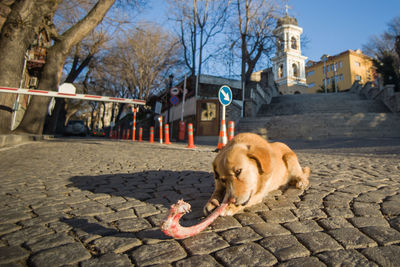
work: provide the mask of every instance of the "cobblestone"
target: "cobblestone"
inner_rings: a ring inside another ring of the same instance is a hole
[[[264,249],[260,245],[253,243],[248,243],[241,245],[237,246],[233,246],[229,248],[224,249],[220,251],[216,252],[215,256],[221,261],[225,264],[229,266],[252,266],[256,267],[261,266],[270,266],[278,262],[277,261],[276,258],[270,253]]]
[[[365,235],[357,229],[353,228],[339,228],[341,229],[330,230],[329,233],[331,235],[337,240],[347,249],[353,249],[369,247],[376,246],[376,242],[367,236]]]
[[[285,261],[289,259],[304,257],[310,255],[310,251],[308,251],[294,236],[288,235],[283,236],[274,236],[268,237],[264,239],[259,243],[270,251],[281,261]]]
[[[337,251],[331,251],[325,252],[318,254],[318,258],[322,261],[326,263],[330,266],[351,266],[355,267],[362,266],[368,266],[375,267],[379,266],[375,263],[371,262],[364,256],[356,250],[339,250]]]
[[[229,245],[225,240],[218,235],[214,233],[200,233],[199,235],[185,239],[182,242],[185,248],[193,255],[198,255],[209,254],[224,248],[228,247]]]
[[[45,250],[33,255],[30,259],[31,265],[39,267],[50,266],[59,266],[71,264],[75,264],[88,259],[91,258],[91,254],[79,243],[73,243],[71,244],[67,244],[62,246],[49,249]]]
[[[200,146],[195,150],[187,150],[183,144],[164,145],[99,139],[72,138],[37,142],[1,149],[0,158],[0,247],[0,266],[150,266],[271,266],[400,266],[400,141],[395,142],[399,148],[396,154],[392,144],[387,153],[384,146],[370,147],[334,143],[329,149],[293,147],[303,165],[311,166],[310,188],[304,191],[293,188],[273,191],[263,202],[233,216],[219,217],[200,235],[177,241],[164,235],[159,227],[168,212],[169,206],[181,198],[190,203],[193,211],[183,217],[182,224],[188,226],[198,222],[203,218],[202,209],[214,189],[211,163],[216,154],[212,152],[216,147]]]

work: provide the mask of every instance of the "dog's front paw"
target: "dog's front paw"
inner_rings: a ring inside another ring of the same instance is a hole
[[[219,200],[218,200],[214,198],[214,199],[209,200],[205,206],[203,210],[204,214],[207,216],[209,214],[215,209],[219,206],[220,206],[220,204]]]
[[[309,186],[309,182],[310,168],[308,167],[304,167],[303,169],[302,167],[303,174],[302,178],[296,183],[296,188],[303,190],[306,190]]]
[[[244,208],[242,207],[244,206],[237,206],[233,204],[229,204],[227,208],[221,213],[221,216],[231,216],[237,213]]]

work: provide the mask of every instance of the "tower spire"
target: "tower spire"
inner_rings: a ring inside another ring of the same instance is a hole
[[[292,8],[288,5],[289,1],[289,0],[284,1],[286,2],[285,7],[285,11],[287,18],[289,15],[289,9]]]

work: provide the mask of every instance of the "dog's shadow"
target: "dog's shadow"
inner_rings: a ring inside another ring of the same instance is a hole
[[[199,222],[203,217],[203,208],[214,190],[214,181],[212,173],[200,171],[181,171],[159,170],[150,170],[141,172],[131,173],[109,174],[94,176],[77,176],[71,177],[69,187],[74,187],[84,191],[89,191],[89,198],[94,199],[117,212],[119,206],[131,203],[131,208],[138,218],[143,218],[150,223],[152,228],[157,228],[166,216],[171,205],[182,199],[191,205],[192,211],[182,217],[182,225],[187,226]],[[98,224],[77,218],[61,220],[74,228],[78,228],[90,234],[99,234],[103,236],[111,235],[115,234],[115,229],[104,227],[104,224]]]

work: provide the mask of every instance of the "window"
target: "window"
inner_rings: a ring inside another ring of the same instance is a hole
[[[299,77],[298,68],[296,64],[292,64],[293,74],[294,77]]]
[[[307,77],[310,76],[311,76],[316,72],[313,70],[307,72]]]
[[[308,83],[308,88],[311,88],[315,86],[315,83],[310,83],[309,85]]]
[[[361,66],[360,62],[356,61],[355,60],[355,65],[356,67],[360,67]]]
[[[291,40],[291,48],[293,49],[297,49],[297,41],[295,37],[292,37]]]
[[[361,81],[362,80],[360,75],[356,75],[355,78],[356,81]]]
[[[283,66],[282,63],[279,67],[278,72],[278,78],[282,78],[283,76]]]
[[[339,61],[339,68],[343,68],[343,64],[342,61]]]
[[[334,69],[334,65],[332,63],[330,66],[330,70],[333,71]]]
[[[341,81],[343,81],[343,74],[340,74],[339,76]]]
[[[279,38],[277,41],[276,47],[277,46],[278,51],[281,51],[282,50],[281,45],[281,41]]]

